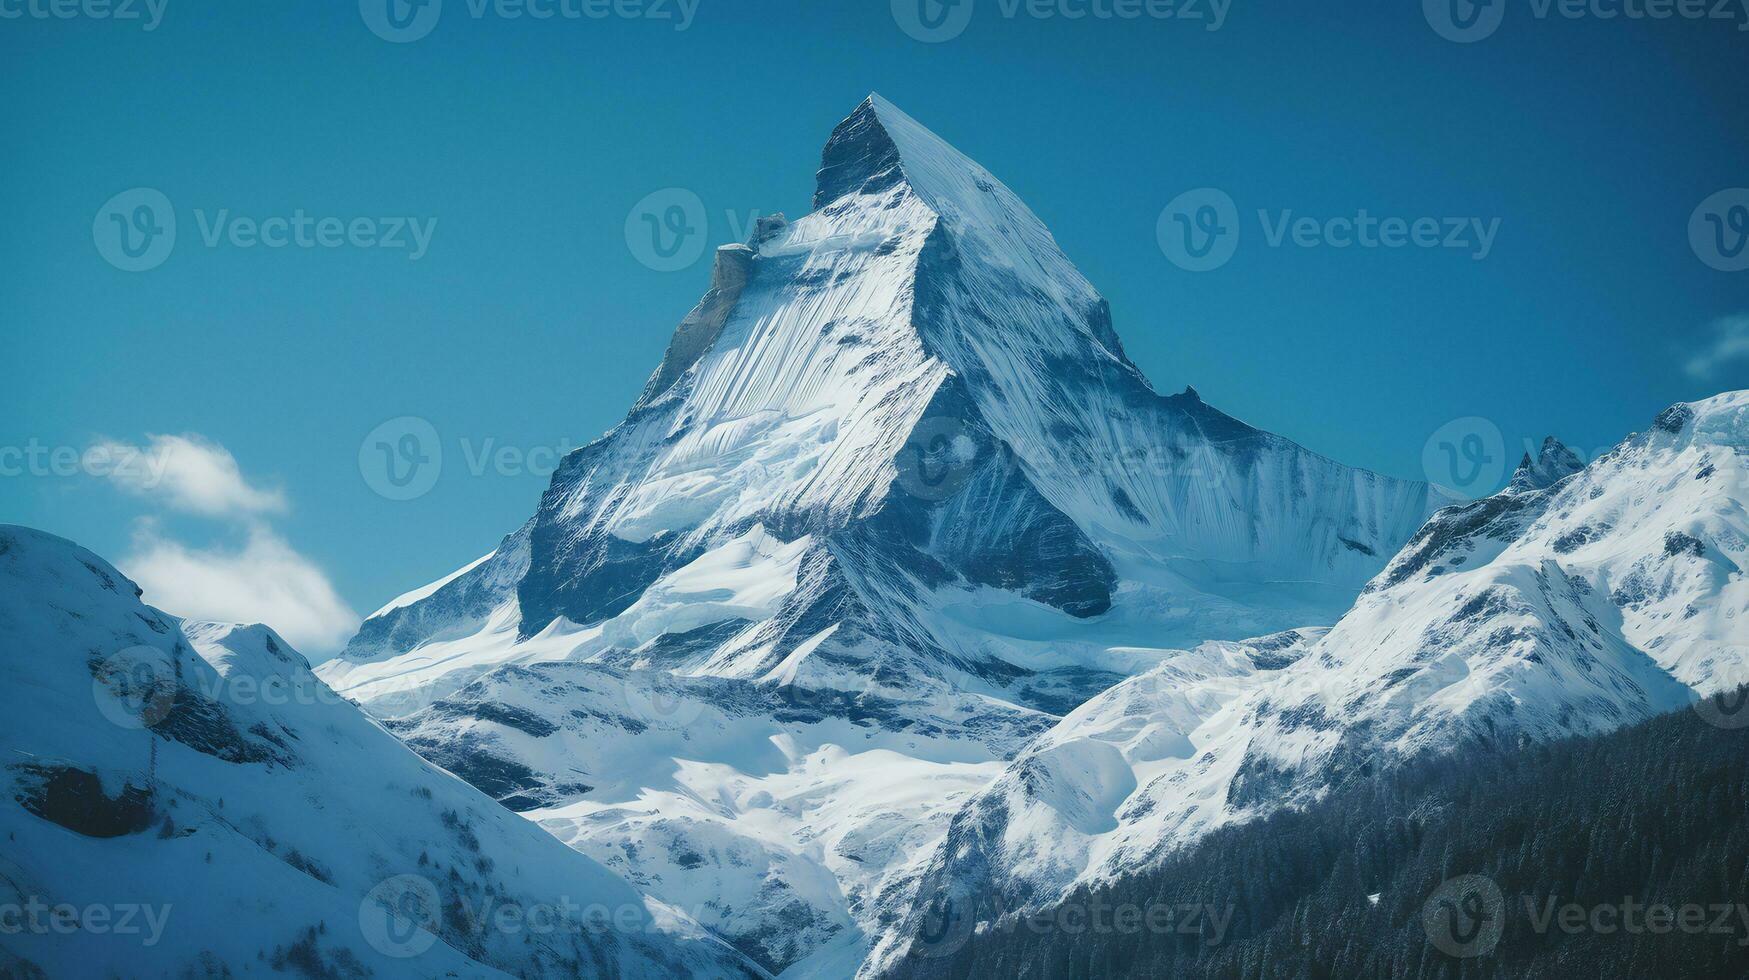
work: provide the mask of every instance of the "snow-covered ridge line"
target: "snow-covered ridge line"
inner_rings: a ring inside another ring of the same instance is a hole
[[[1264,663],[1211,659],[1223,646],[1215,643],[1116,686],[1063,720],[958,812],[915,888],[918,895],[997,896],[983,906],[1016,910],[1053,904],[1074,884],[1122,879],[1213,828],[1314,799],[1344,779],[1426,753],[1509,750],[1522,741],[1598,733],[1684,706],[1749,679],[1749,390],[1674,406],[1586,467],[1552,438],[1500,495],[1443,509],[1401,550],[1333,629],[1295,634]],[[911,950],[928,912],[919,906],[902,915],[864,969],[876,976]]]
[[[8,928],[0,968],[5,976],[214,976],[293,968],[317,975],[425,977],[570,977],[582,972],[655,980],[676,975],[750,979],[767,975],[677,910],[666,907],[418,756],[312,675],[304,659],[268,627],[182,621],[140,603],[138,588],[101,558],[63,539],[21,527],[0,525],[0,795],[0,833],[9,844],[0,856],[0,902],[17,910],[65,904],[102,913],[67,928]],[[568,924],[536,934],[502,927],[494,909],[572,911]],[[121,914],[161,911],[150,934],[115,927]],[[581,909],[610,909],[618,922],[590,924]]]

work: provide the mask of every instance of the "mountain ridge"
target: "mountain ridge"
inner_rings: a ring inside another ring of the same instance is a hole
[[[1343,466],[1217,411],[1192,391],[1163,397],[1124,355],[1106,303],[1062,252],[1042,221],[996,177],[876,95],[837,126],[822,151],[812,214],[761,219],[747,241],[718,249],[711,288],[685,317],[626,419],[561,462],[531,519],[485,560],[365,623],[344,657],[321,667],[324,678],[393,724],[403,739],[669,902],[710,906],[703,923],[774,972],[865,946],[958,802],[1077,705],[1189,647],[1331,622],[1445,498],[1431,487]],[[877,806],[897,772],[939,793],[901,793],[902,806]],[[763,867],[778,885],[751,887],[744,867]],[[780,744],[780,759],[735,746]]]

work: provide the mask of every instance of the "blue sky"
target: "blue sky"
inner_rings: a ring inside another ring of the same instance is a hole
[[[62,533],[120,563],[172,612],[257,612],[320,656],[358,615],[483,553],[533,511],[555,452],[584,444],[622,416],[708,279],[708,259],[660,272],[627,245],[627,215],[652,192],[683,187],[702,202],[712,243],[737,239],[754,213],[806,212],[820,146],[835,123],[874,89],[980,161],[1029,202],[1108,299],[1130,354],[1162,391],[1195,385],[1210,404],[1346,462],[1423,478],[1439,444],[1496,429],[1506,456],[1552,432],[1590,456],[1673,402],[1749,385],[1749,275],[1708,265],[1689,233],[1703,200],[1727,221],[1749,176],[1748,32],[1716,20],[1540,16],[1533,0],[1500,0],[1505,18],[1485,40],[1456,44],[1433,29],[1438,3],[1225,2],[1180,8],[1203,19],[1061,15],[1112,6],[1076,0],[1031,7],[985,0],[945,11],[958,36],[925,44],[902,31],[906,2],[672,2],[639,18],[508,16],[521,8],[446,0],[425,37],[399,44],[378,37],[355,3],[135,0],[142,20],[44,16],[46,0],[0,0],[3,153],[0,324],[9,371],[0,395],[0,518]],[[439,476],[413,500],[378,493],[361,472],[361,444],[381,422],[410,415],[428,422],[444,452]],[[1240,231],[1231,261],[1204,273],[1175,266],[1156,233],[1167,202],[1202,187],[1231,198]],[[97,247],[115,196],[138,187],[161,193],[177,220],[176,244],[154,269],[124,272]],[[1372,217],[1473,219],[1492,232],[1487,248],[1330,248],[1325,221]],[[153,482],[56,465],[50,452],[96,446],[177,448],[181,469]],[[263,246],[301,218],[333,247]],[[1318,222],[1304,246],[1286,228],[1306,216]]]

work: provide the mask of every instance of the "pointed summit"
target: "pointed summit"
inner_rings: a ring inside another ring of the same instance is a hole
[[[1508,487],[1508,492],[1524,492],[1545,489],[1583,469],[1584,465],[1579,457],[1553,436],[1548,436],[1544,441],[1535,459],[1527,452],[1523,457]]]
[[[956,232],[1000,242],[1005,250],[1047,253],[1052,274],[1081,279],[1061,254],[1047,228],[1025,203],[989,171],[878,94],[872,94],[835,128],[823,151],[813,204],[816,211],[849,196],[874,196],[903,184]]]
[[[885,102],[872,94],[835,128],[822,152],[821,167],[817,173],[813,209],[818,209],[847,194],[854,193],[867,194],[882,191],[903,180],[898,147],[882,122],[879,106]]]
[[[983,168],[878,94],[871,93],[852,113],[837,125],[823,150],[813,207],[817,209],[848,194],[875,194],[906,181],[925,198],[961,190],[987,191],[994,179]],[[976,174],[968,183],[965,174]]]

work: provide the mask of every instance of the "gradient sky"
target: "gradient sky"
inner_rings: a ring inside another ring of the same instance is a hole
[[[674,272],[649,269],[626,243],[627,214],[652,191],[685,187],[705,204],[713,244],[737,239],[752,213],[806,212],[821,143],[869,91],[878,91],[990,169],[1029,203],[1109,300],[1128,352],[1163,392],[1194,384],[1210,404],[1342,461],[1420,479],[1428,440],[1454,419],[1484,417],[1500,430],[1509,455],[1553,432],[1589,458],[1673,402],[1749,385],[1749,273],[1710,268],[1690,245],[1689,218],[1710,194],[1749,185],[1749,36],[1740,22],[1537,17],[1532,0],[1507,0],[1500,29],[1475,44],[1446,41],[1415,3],[1232,2],[1219,31],[1181,20],[1004,16],[1004,0],[974,0],[963,34],[925,44],[902,32],[889,2],[699,1],[693,20],[473,17],[468,0],[448,0],[428,37],[395,45],[376,36],[355,3],[168,0],[160,23],[31,17],[27,0],[1,2],[0,55],[0,214],[1,447],[83,447],[188,433],[197,471],[167,490],[25,464],[0,477],[0,518],[68,535],[124,567],[231,586],[245,605],[276,569],[308,586],[266,604],[321,603],[303,640],[319,657],[346,619],[480,555],[533,512],[550,466],[471,464],[483,451],[552,451],[582,445],[619,420],[660,358],[672,328],[708,285],[708,258]],[[1473,217],[1500,224],[1491,250],[1268,247],[1257,210],[1305,216]],[[300,209],[312,218],[435,218],[428,249],[207,247],[196,216],[290,217]],[[1169,262],[1155,238],[1162,207],[1182,192],[1211,185],[1237,202],[1242,234],[1234,259],[1214,272],[1190,273]],[[178,216],[177,246],[160,267],[136,274],[108,265],[95,244],[93,223],[111,196],[141,186],[163,192]],[[360,444],[377,424],[400,415],[428,419],[445,452],[441,477],[416,500],[387,500],[361,476]]]

